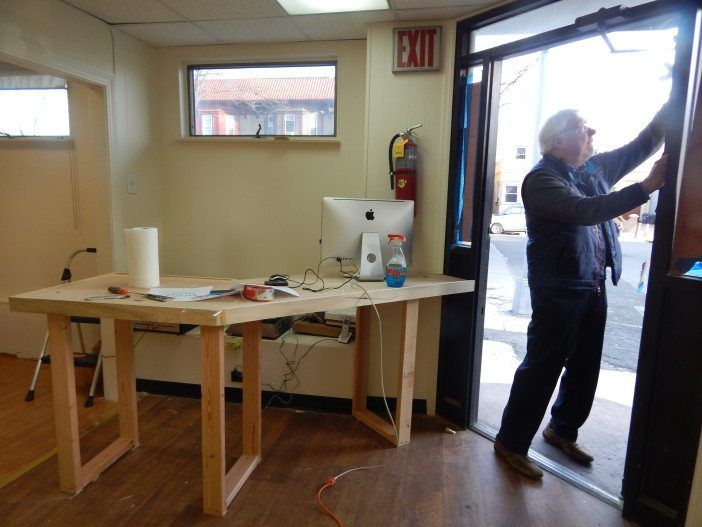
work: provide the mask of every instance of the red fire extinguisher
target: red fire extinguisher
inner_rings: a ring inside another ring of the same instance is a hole
[[[415,202],[414,213],[416,217],[417,209],[417,174],[418,154],[417,145],[413,140],[411,131],[423,125],[419,124],[394,135],[391,140],[389,146],[389,164],[390,188],[395,190],[395,199],[410,200]],[[397,153],[395,150],[395,144],[398,139],[401,139],[403,148],[398,148]]]

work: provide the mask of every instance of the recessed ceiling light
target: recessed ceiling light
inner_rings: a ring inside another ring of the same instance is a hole
[[[278,0],[278,2],[289,15],[299,15],[324,13],[347,12],[374,10],[385,10],[390,9],[386,0]]]

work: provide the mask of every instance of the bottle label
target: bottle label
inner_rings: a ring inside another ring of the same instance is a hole
[[[405,281],[407,274],[407,267],[398,265],[389,264],[386,268],[386,282],[389,287],[402,287]]]

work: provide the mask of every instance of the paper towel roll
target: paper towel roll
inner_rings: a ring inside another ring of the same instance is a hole
[[[125,228],[127,263],[129,278],[129,286],[136,288],[149,288],[159,286],[158,232],[157,228],[151,227]]]

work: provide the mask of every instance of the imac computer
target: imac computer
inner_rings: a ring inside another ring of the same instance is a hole
[[[409,267],[412,259],[414,202],[410,200],[394,200],[324,197],[322,201],[321,244],[321,258],[338,257],[352,259],[359,271],[359,280],[375,281],[384,280],[385,265],[392,256],[392,250],[388,242],[388,234],[403,234],[406,239],[402,247]]]

